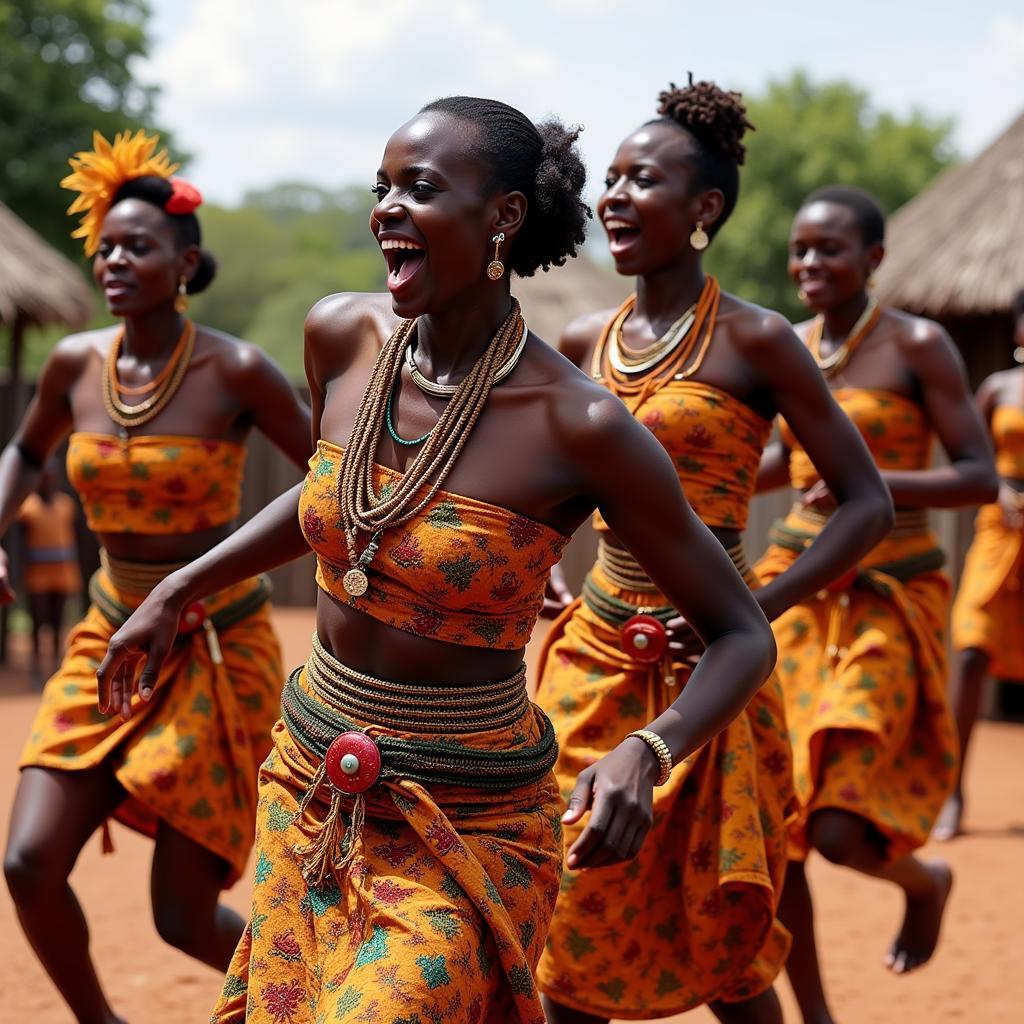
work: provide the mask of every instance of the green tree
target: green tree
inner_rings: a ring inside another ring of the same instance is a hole
[[[786,272],[787,241],[792,218],[804,197],[815,188],[838,183],[864,188],[878,199],[886,213],[890,213],[913,197],[953,160],[950,119],[930,119],[917,111],[904,119],[875,109],[865,92],[846,82],[814,83],[800,71],[785,81],[772,83],[762,96],[747,97],[748,117],[758,130],[747,136],[747,161],[742,169],[739,205],[709,251],[708,266],[727,290],[797,319],[806,315]]]
[[[58,186],[60,180],[68,171],[67,159],[73,152],[90,146],[93,128],[111,137],[115,131],[145,126],[150,129],[155,89],[137,83],[130,69],[134,60],[147,55],[149,6],[144,0],[0,0],[0,198],[53,244],[69,254],[80,254],[80,244],[68,238],[70,228],[65,213],[72,197]]]

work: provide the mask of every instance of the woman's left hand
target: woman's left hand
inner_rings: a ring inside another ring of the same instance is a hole
[[[640,850],[653,822],[653,788],[661,769],[654,753],[640,738],[628,737],[608,754],[580,773],[566,812],[561,819],[564,824],[574,824],[590,809],[590,820],[567,853],[567,866],[574,870],[607,866],[632,859]]]

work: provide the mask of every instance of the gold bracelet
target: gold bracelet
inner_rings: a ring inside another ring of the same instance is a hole
[[[673,758],[667,745],[657,733],[649,730],[637,730],[628,734],[627,738],[635,737],[643,741],[654,753],[660,765],[660,774],[655,783],[656,786],[662,786],[669,780],[673,766]]]

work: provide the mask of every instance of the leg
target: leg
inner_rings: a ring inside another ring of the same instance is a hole
[[[786,966],[787,974],[805,1024],[833,1024],[833,1018],[825,997],[818,959],[814,926],[813,904],[803,862],[790,861],[778,909],[779,918],[792,934],[792,946]]]
[[[910,854],[892,863],[885,859],[883,838],[867,820],[844,810],[824,809],[813,814],[809,824],[809,837],[812,845],[830,861],[896,884],[905,892],[906,908],[903,925],[886,958],[887,965],[896,973],[907,973],[928,962],[937,944],[944,910],[952,885],[952,870],[944,861],[925,862]]]
[[[218,905],[218,899],[227,878],[228,866],[222,859],[161,821],[158,828],[151,878],[151,899],[157,931],[164,941],[221,972],[225,972],[245,927],[245,922],[232,909]]]
[[[16,793],[4,863],[7,883],[25,934],[50,977],[80,1024],[122,1024],[105,998],[89,954],[89,930],[81,908],[67,880],[85,842],[125,796],[106,765],[88,771],[66,772],[30,767],[22,772]]]
[[[773,988],[744,1002],[727,1003],[719,1000],[709,1005],[717,1020],[726,1024],[784,1024],[780,1002]]]
[[[66,600],[66,594],[59,592],[53,592],[47,595],[49,604],[49,616],[52,632],[52,638],[53,666],[54,670],[60,665],[63,654],[63,631],[64,611]]]
[[[608,1024],[608,1019],[599,1017],[563,1006],[544,995],[541,1000],[548,1024]]]
[[[961,757],[954,793],[947,800],[938,818],[932,834],[934,839],[944,841],[960,834],[963,809],[962,779],[968,746],[978,714],[983,685],[990,659],[988,653],[976,648],[969,648],[959,653],[951,693],[951,701],[958,728]]]
[[[31,621],[32,644],[31,671],[32,680],[34,685],[41,686],[43,681],[40,652],[41,640],[41,630],[46,618],[46,602],[45,595],[38,593],[29,593],[28,599]]]

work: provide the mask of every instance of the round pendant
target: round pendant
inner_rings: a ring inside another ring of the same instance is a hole
[[[346,572],[343,578],[343,586],[346,593],[353,597],[359,597],[366,593],[369,585],[368,577],[364,570],[357,568],[353,568]]]
[[[381,769],[381,757],[379,749],[371,738],[359,731],[348,731],[337,736],[332,742],[325,756],[326,773],[332,785],[340,791],[350,795],[363,792],[371,787],[379,777]]]
[[[622,627],[620,633],[620,642],[622,651],[637,661],[644,663],[654,663],[660,660],[666,652],[668,641],[667,631],[662,623],[655,617],[644,614],[639,614],[630,618]]]
[[[497,260],[493,260],[488,265],[486,272],[488,278],[492,281],[497,281],[503,276],[505,269],[504,264]]]
[[[189,605],[181,614],[179,620],[178,632],[184,634],[189,634],[194,632],[202,626],[206,618],[206,612],[202,603],[197,601]]]

